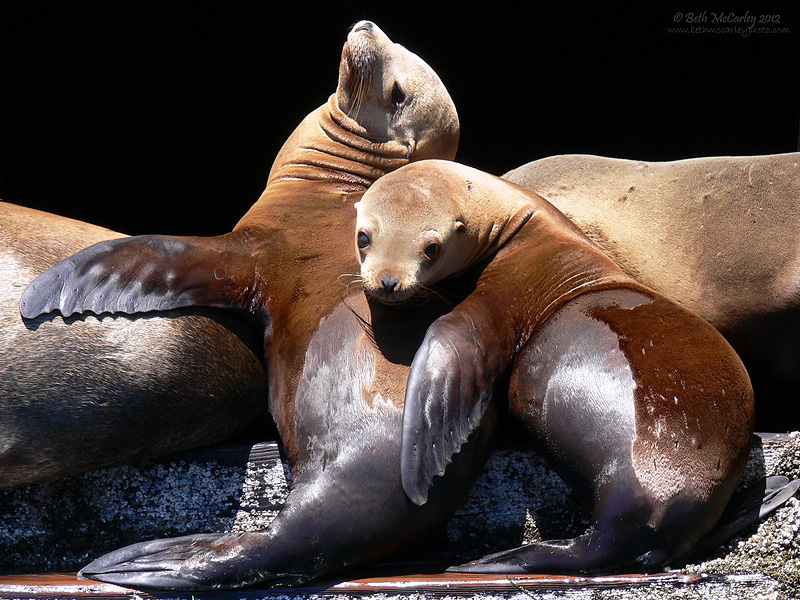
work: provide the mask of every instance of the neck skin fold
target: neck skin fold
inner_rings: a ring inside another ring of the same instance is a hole
[[[339,109],[336,94],[333,94],[327,103],[309,115],[291,136],[277,157],[268,180],[267,187],[280,181],[299,180],[313,181],[345,187],[341,191],[353,192],[364,191],[381,176],[409,162],[408,147],[393,140],[384,141],[371,139],[360,125]]]

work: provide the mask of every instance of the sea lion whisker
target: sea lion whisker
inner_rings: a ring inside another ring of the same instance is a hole
[[[364,89],[364,77],[363,73],[359,73],[356,81],[354,114],[353,116],[357,121],[360,114],[360,112],[363,99]]]
[[[359,289],[363,289],[363,283],[360,281],[353,281],[348,284],[347,284],[345,288],[344,293],[345,296],[350,295],[353,286],[358,286]]]
[[[436,288],[431,286],[421,285],[419,290],[418,295],[423,297],[427,301],[432,297],[437,299],[447,305],[451,307],[455,305],[455,303]]]
[[[359,102],[359,111],[365,103],[368,98],[370,89],[372,85],[373,75],[373,69],[371,68],[363,74],[362,81],[362,85],[360,97]]]
[[[349,296],[353,287],[357,285],[360,287],[363,285],[363,280],[359,273],[345,273],[337,276],[337,283],[343,287],[342,298]],[[347,281],[345,281],[346,278],[351,278]]]
[[[349,286],[352,282],[361,282],[362,278],[360,273],[342,273],[337,277],[336,281],[341,285]],[[347,278],[350,280],[346,282],[343,281]]]
[[[357,120],[360,115],[360,112],[367,95],[367,91],[371,83],[371,72],[364,73],[360,71],[357,78],[355,94],[355,106],[353,118]]]

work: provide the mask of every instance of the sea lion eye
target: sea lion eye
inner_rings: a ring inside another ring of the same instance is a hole
[[[364,249],[370,245],[371,241],[369,236],[365,231],[360,231],[357,235],[357,247],[360,249]]]
[[[396,106],[400,106],[406,99],[406,95],[398,83],[394,82],[392,89],[391,99],[393,104]]]
[[[438,257],[440,252],[441,248],[440,244],[436,243],[431,243],[425,248],[424,253],[428,259],[433,260]]]

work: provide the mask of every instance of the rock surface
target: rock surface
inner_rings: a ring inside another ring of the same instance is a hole
[[[0,491],[0,573],[73,572],[98,555],[134,541],[206,531],[261,529],[273,518],[288,493],[287,469],[274,442],[252,446],[216,447],[167,458],[162,461],[95,471],[64,480]],[[509,448],[496,450],[472,492],[451,521],[441,543],[421,557],[425,561],[459,562],[542,538],[573,536],[583,529],[577,502],[570,490],[539,457],[529,452]],[[497,596],[592,598],[793,598],[800,597],[800,500],[795,496],[767,518],[698,562],[678,568],[674,573],[708,574],[696,582],[663,580],[643,586],[602,588],[579,586],[553,589],[519,586]],[[800,433],[766,436],[755,447],[740,488],[767,475],[783,475],[791,479],[800,478]],[[370,598],[390,598],[392,594],[370,594]],[[413,593],[413,585],[402,597],[424,596]],[[482,592],[480,598],[492,598],[494,593]],[[332,588],[325,597],[337,594]]]

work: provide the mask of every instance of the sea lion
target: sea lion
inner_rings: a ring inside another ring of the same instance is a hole
[[[258,421],[260,413],[268,424],[265,399],[267,381],[256,336],[235,316],[212,310],[177,311],[169,315],[63,318],[46,315],[23,323],[19,315],[19,299],[26,285],[41,272],[91,243],[124,236],[117,232],[40,211],[0,202],[0,451],[0,489],[71,475],[85,470],[154,457],[220,440]]]
[[[704,320],[629,277],[554,207],[528,189],[457,163],[424,160],[401,168],[376,182],[357,204],[356,245],[364,290],[383,303],[407,303],[444,278],[475,268],[481,272],[475,291],[431,325],[411,365],[405,403],[402,449],[402,482],[411,501],[424,506],[431,484],[477,427],[500,375],[510,369],[509,413],[523,422],[565,480],[573,485],[593,515],[587,532],[573,539],[540,542],[484,558],[453,570],[476,572],[607,572],[624,568],[660,569],[683,558],[713,527],[728,502],[748,458],[753,428],[753,396],[747,374],[737,355],[721,335]]]
[[[454,158],[459,130],[456,110],[440,79],[420,58],[393,42],[374,24],[366,21],[355,24],[342,51],[337,92],[302,122],[279,152],[262,196],[231,233],[214,238],[145,236],[97,244],[56,265],[31,283],[19,305],[26,319],[58,309],[64,316],[78,312],[140,312],[198,305],[219,307],[245,314],[260,323],[269,378],[269,404],[293,469],[293,486],[286,503],[266,532],[198,535],[134,545],[100,558],[84,568],[82,575],[119,584],[158,588],[198,589],[241,586],[265,580],[303,581],[337,569],[372,560],[424,536],[447,520],[481,468],[492,419],[476,435],[470,448],[434,493],[438,500],[420,508],[408,501],[402,489],[399,470],[402,406],[409,365],[426,325],[444,310],[435,303],[394,325],[364,301],[363,292],[348,296],[345,276],[358,270],[349,242],[356,215],[352,205],[377,178],[409,162],[428,157]]]
[[[786,429],[787,408],[796,422],[800,415],[793,403],[800,380],[800,199],[800,153],[757,156],[711,157],[665,162],[649,162],[582,155],[562,155],[537,160],[510,171],[503,176],[542,195],[568,216],[630,275],[701,316],[722,332],[741,356],[751,376],[759,404],[758,427]]]

